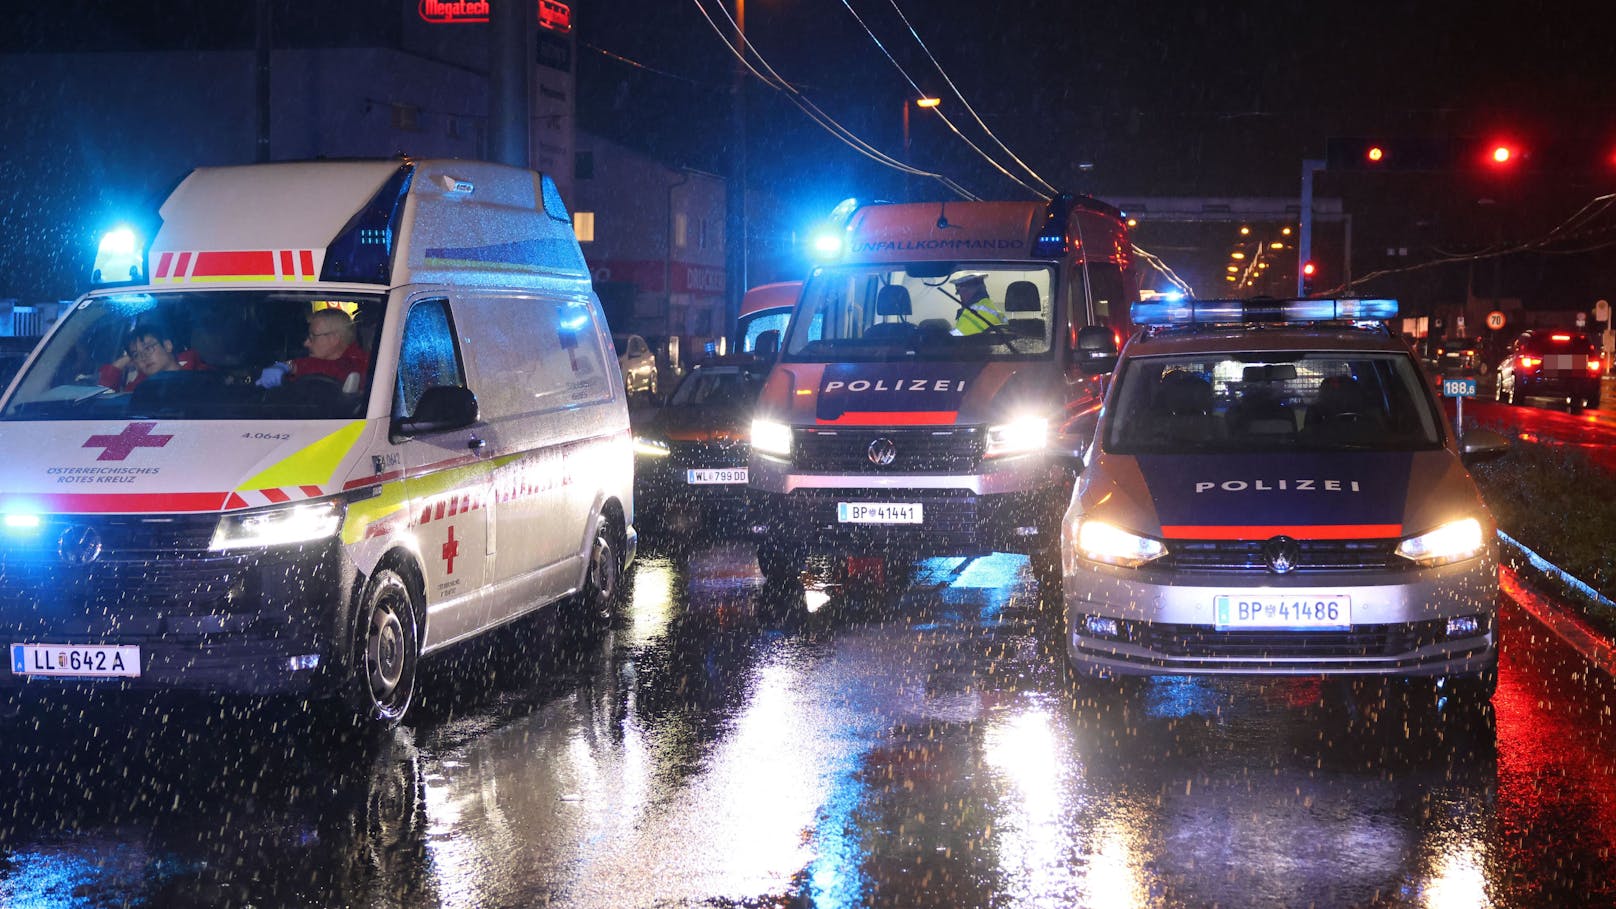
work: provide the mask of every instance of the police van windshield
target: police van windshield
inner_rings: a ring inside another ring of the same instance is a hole
[[[206,292],[132,293],[89,297],[75,306],[48,340],[0,413],[2,420],[188,419],[195,420],[276,420],[341,419],[362,416],[372,377],[372,356],[385,302],[382,296],[276,291],[210,291]]]
[[[1219,452],[1257,453],[1284,450],[1342,451],[1435,449],[1442,445],[1441,424],[1422,386],[1414,362],[1407,355],[1354,352],[1260,352],[1129,359],[1117,380],[1105,443],[1106,451],[1120,454]]]
[[[1050,266],[996,263],[943,265],[933,262],[908,265],[853,265],[824,268],[809,279],[783,351],[783,360],[809,362],[889,361],[914,359],[975,360],[1048,358],[1052,349],[1054,278]]]

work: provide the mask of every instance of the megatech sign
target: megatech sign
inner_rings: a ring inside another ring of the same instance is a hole
[[[419,15],[425,22],[442,24],[471,23],[488,23],[490,15],[490,0],[419,0]],[[557,0],[536,0],[537,20],[543,28],[567,33],[571,29],[570,6]]]

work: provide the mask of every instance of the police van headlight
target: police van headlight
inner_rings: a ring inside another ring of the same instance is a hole
[[[276,546],[315,541],[333,536],[341,529],[345,510],[338,501],[296,505],[222,516],[216,529],[210,547],[213,552],[240,548]]]
[[[751,425],[750,442],[751,450],[760,454],[783,459],[789,459],[792,453],[793,435],[791,428],[785,424],[768,420],[754,420]]]
[[[1085,519],[1079,522],[1075,536],[1075,544],[1078,555],[1087,560],[1126,567],[1137,567],[1164,556],[1167,551],[1163,543],[1157,540],[1137,535],[1102,521]]]
[[[1028,417],[1014,420],[1007,423],[988,427],[985,457],[996,457],[1042,451],[1048,444],[1049,421],[1041,417]]]
[[[633,440],[634,451],[637,456],[657,458],[667,457],[670,453],[670,446],[664,440],[642,436],[635,436]]]
[[[1449,564],[1475,557],[1483,550],[1485,539],[1480,522],[1474,518],[1466,518],[1445,524],[1425,533],[1404,539],[1396,548],[1396,554],[1427,567]]]

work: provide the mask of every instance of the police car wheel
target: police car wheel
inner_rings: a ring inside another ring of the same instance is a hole
[[[406,580],[392,568],[378,570],[370,582],[356,622],[353,660],[355,707],[362,718],[371,726],[382,729],[392,728],[402,720],[412,701],[419,655],[419,642],[415,599]]]

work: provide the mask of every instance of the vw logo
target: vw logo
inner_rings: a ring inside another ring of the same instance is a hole
[[[94,528],[86,526],[70,526],[57,539],[57,552],[61,561],[69,565],[80,566],[88,565],[98,560],[103,552],[103,543],[99,534]]]
[[[1296,540],[1287,536],[1275,536],[1263,544],[1263,554],[1271,571],[1280,574],[1288,573],[1299,565],[1301,554],[1300,547]]]
[[[880,437],[871,442],[867,449],[867,456],[870,462],[877,466],[890,466],[896,458],[897,452],[895,443],[890,438]]]

